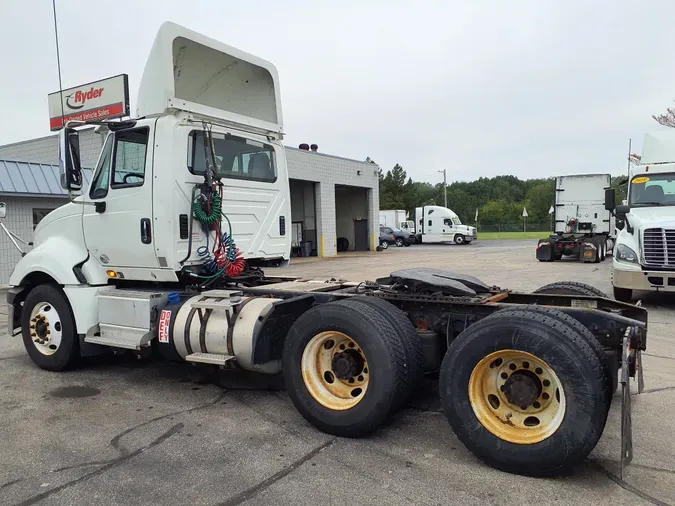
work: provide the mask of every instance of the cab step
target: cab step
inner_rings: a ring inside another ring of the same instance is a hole
[[[185,360],[189,362],[200,363],[223,366],[229,361],[235,359],[235,357],[230,355],[210,353],[203,353],[199,352],[197,353],[193,353],[185,357]]]

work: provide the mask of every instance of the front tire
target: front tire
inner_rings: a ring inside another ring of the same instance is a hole
[[[295,407],[307,421],[323,432],[342,437],[363,437],[375,431],[401,404],[401,398],[409,390],[406,351],[393,325],[374,308],[361,304],[353,306],[339,303],[325,303],[308,310],[293,324],[285,340],[283,354],[283,373],[288,394]]]
[[[454,241],[457,245],[461,245],[465,243],[465,238],[463,235],[459,234],[458,234],[454,236]]]
[[[453,429],[463,444],[479,458],[493,467],[510,473],[534,476],[552,476],[561,474],[584,460],[596,445],[603,431],[606,418],[605,383],[600,362],[584,339],[571,328],[548,316],[534,312],[513,310],[495,313],[470,326],[453,341],[442,363],[439,384],[443,409]]]
[[[23,342],[28,354],[33,362],[40,368],[50,371],[62,371],[73,367],[80,357],[79,346],[79,340],[71,307],[63,291],[55,285],[39,285],[31,290],[26,297],[22,311],[21,320]]]

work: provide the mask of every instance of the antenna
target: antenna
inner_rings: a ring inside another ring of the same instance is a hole
[[[62,91],[63,93],[61,74],[60,57],[59,44],[57,23],[56,6],[56,0],[52,0],[53,10],[54,26],[56,46],[57,63],[59,84],[59,93],[61,105],[61,111],[62,127],[65,127],[65,113],[63,99]]]
[[[630,180],[630,174],[631,154],[631,150],[632,138],[629,138],[628,160],[627,167],[627,176]]]

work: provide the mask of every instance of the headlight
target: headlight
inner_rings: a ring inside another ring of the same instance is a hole
[[[619,260],[632,263],[637,263],[638,259],[637,260],[637,255],[632,249],[627,246],[623,244],[617,245],[617,250],[615,256],[616,259]]]

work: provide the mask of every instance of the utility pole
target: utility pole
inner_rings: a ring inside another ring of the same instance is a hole
[[[446,208],[448,207],[447,200],[447,184],[446,173],[446,169],[441,169],[443,170],[438,170],[439,173],[443,173],[444,177],[443,186],[444,184],[444,207]]]

